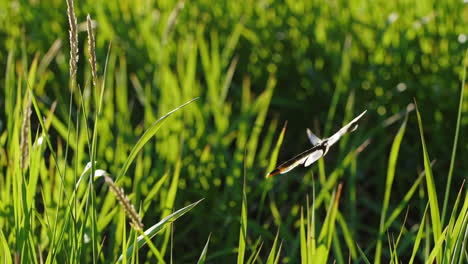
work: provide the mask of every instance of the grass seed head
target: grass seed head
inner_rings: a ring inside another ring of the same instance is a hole
[[[67,12],[69,23],[70,28],[69,32],[70,46],[70,63],[69,61],[70,69],[70,76],[73,82],[75,80],[77,69],[77,64],[79,59],[78,50],[78,41],[77,20],[75,14],[74,5],[73,0],[67,0]]]
[[[29,163],[29,140],[30,124],[31,112],[32,114],[31,107],[31,98],[29,94],[29,92],[27,92],[27,101],[26,105],[24,109],[22,124],[21,129],[21,137],[20,142],[21,156],[20,165],[22,169],[24,169],[28,167]]]
[[[95,37],[93,32],[92,21],[90,16],[88,13],[87,20],[87,24],[88,42],[89,56],[90,56],[89,60],[91,68],[92,77],[93,81],[93,85],[96,86],[97,74],[96,60],[95,49]]]
[[[116,185],[112,179],[112,178],[107,175],[103,175],[105,181],[108,185],[113,193],[115,194],[117,199],[123,207],[125,212],[130,219],[131,223],[131,224],[135,229],[139,230],[143,230],[143,224],[140,218],[133,205],[125,194],[122,188],[120,188]]]

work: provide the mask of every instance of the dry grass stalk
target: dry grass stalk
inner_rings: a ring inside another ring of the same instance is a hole
[[[45,72],[47,68],[58,53],[59,52],[62,45],[62,40],[60,39],[56,39],[52,45],[43,57],[40,63],[39,64],[37,72],[37,75],[40,76]]]
[[[92,22],[92,21],[89,14],[87,16],[87,24],[88,40],[89,56],[90,56],[89,60],[91,67],[92,77],[93,81],[93,85],[96,86],[97,76],[96,62],[95,47],[95,39],[93,31]]]
[[[167,41],[169,36],[173,30],[175,26],[177,19],[181,11],[184,7],[185,6],[185,2],[186,1],[182,0],[181,1],[180,0],[172,11],[168,18],[168,20],[163,37],[163,43],[164,45]]]
[[[74,81],[76,76],[78,59],[79,59],[78,52],[78,41],[77,20],[75,14],[74,5],[73,0],[67,0],[67,13],[69,21],[70,28],[69,32],[70,46],[70,76],[72,80],[73,81]]]
[[[27,101],[23,114],[23,119],[21,129],[21,135],[20,144],[21,154],[20,165],[22,169],[26,169],[28,167],[29,163],[29,140],[30,124],[31,112],[32,114],[31,107],[31,100],[29,92],[27,92]]]
[[[139,230],[143,230],[143,224],[138,214],[128,198],[125,194],[123,190],[116,185],[115,184],[112,179],[112,178],[107,175],[103,175],[105,181],[108,185],[113,193],[115,194],[117,199],[123,207],[125,212],[130,219],[131,220],[131,224],[135,229]]]

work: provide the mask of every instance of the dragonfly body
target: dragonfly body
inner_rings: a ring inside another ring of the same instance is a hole
[[[358,126],[357,121],[367,112],[365,111],[358,116],[349,123],[334,134],[330,137],[325,139],[321,139],[316,136],[309,130],[307,130],[308,137],[313,146],[309,149],[299,154],[287,161],[278,166],[275,170],[271,171],[266,177],[268,178],[278,174],[283,174],[288,172],[298,166],[304,164],[305,167],[307,167],[322,157],[326,155],[330,147],[336,143],[342,136],[348,133],[352,132],[356,130]]]

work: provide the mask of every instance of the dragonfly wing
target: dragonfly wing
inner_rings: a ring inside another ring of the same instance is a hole
[[[274,175],[287,173],[296,167],[304,163],[308,159],[310,155],[318,150],[322,150],[322,153],[324,148],[321,144],[314,146],[307,150],[299,154],[287,161],[278,166],[277,168],[265,176],[268,178],[273,177]]]
[[[321,139],[316,136],[316,135],[312,133],[310,129],[308,129],[306,130],[309,140],[313,146],[320,144],[322,141]]]
[[[290,171],[296,167],[302,164],[306,161],[308,157],[305,157],[303,158],[299,160],[298,160],[292,164],[287,167],[286,167],[279,173],[284,174]]]
[[[303,163],[306,168],[312,164],[323,156],[327,152],[329,147],[334,144],[345,134],[354,131],[357,127],[357,123],[361,117],[365,114],[367,110],[366,110],[337,132],[329,138],[323,140],[314,135],[310,130],[307,130],[308,137],[310,141],[313,145],[312,147],[280,165],[275,169],[265,176],[268,178],[278,174],[282,174],[286,173],[290,171]]]
[[[335,144],[346,132],[341,129],[339,131],[334,134],[329,138],[327,139],[327,143],[329,147]]]
[[[309,155],[306,160],[304,166],[307,167],[311,165],[313,163],[319,159],[323,156],[324,152],[322,149],[319,149]]]
[[[331,146],[337,142],[344,134],[352,132],[356,130],[358,126],[357,122],[358,122],[361,117],[365,114],[367,110],[365,110],[365,111],[355,118],[345,126],[343,127],[328,139],[328,146]]]

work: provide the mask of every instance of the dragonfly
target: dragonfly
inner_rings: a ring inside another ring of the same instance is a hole
[[[350,122],[339,130],[329,138],[320,139],[315,135],[307,128],[307,133],[309,140],[313,146],[309,149],[308,149],[285,162],[280,165],[275,169],[266,175],[266,179],[272,177],[278,174],[284,174],[290,171],[296,167],[303,164],[305,168],[308,167],[316,161],[325,156],[329,150],[329,148],[333,145],[344,135],[351,132],[355,131],[358,127],[358,122],[367,111],[367,109],[355,118]]]

